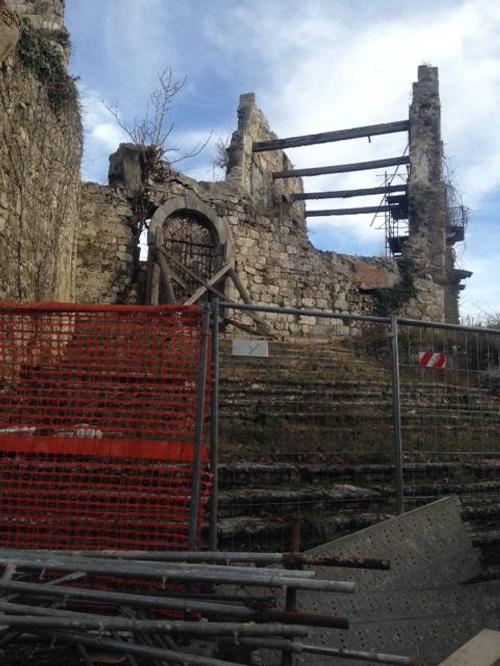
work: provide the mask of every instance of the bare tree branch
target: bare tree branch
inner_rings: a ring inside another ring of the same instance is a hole
[[[184,87],[187,79],[175,80],[173,68],[169,67],[158,74],[159,87],[152,92],[143,117],[139,119],[135,118],[131,124],[125,121],[120,114],[118,104],[111,106],[104,101],[102,103],[111,114],[118,125],[127,135],[133,143],[152,147],[157,161],[163,158],[169,153],[178,152],[179,149],[167,147],[168,140],[174,128],[174,124],[167,121],[172,102],[175,97]],[[171,164],[199,155],[209,142],[212,136],[211,132],[206,139],[192,149],[174,160],[166,160]]]

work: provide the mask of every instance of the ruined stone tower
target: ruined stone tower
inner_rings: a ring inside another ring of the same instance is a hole
[[[418,81],[413,84],[413,97],[409,112],[409,145],[410,167],[408,186],[409,220],[409,241],[406,253],[416,260],[421,270],[429,274],[437,287],[441,288],[443,301],[443,319],[452,322],[458,321],[458,293],[463,287],[459,282],[472,274],[468,271],[455,269],[455,259],[454,244],[464,239],[464,230],[453,215],[453,211],[448,200],[445,180],[443,176],[443,145],[441,133],[441,111],[439,91],[438,68],[421,65],[418,70]]]

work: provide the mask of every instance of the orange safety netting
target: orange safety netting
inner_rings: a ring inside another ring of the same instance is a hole
[[[5,546],[94,549],[103,548],[145,549],[182,548],[187,547],[198,376],[202,335],[200,309],[195,307],[83,306],[52,304],[21,305],[0,303],[0,542]],[[202,442],[202,480],[199,529],[210,490],[206,446]]]

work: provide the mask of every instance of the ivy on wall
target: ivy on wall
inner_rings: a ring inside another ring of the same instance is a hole
[[[374,302],[374,315],[387,317],[400,311],[406,303],[416,296],[416,290],[414,284],[414,278],[416,271],[416,266],[413,259],[407,257],[403,257],[398,260],[398,266],[400,274],[400,282],[392,287],[378,289],[373,292]]]
[[[47,89],[48,100],[51,108],[56,114],[69,105],[77,102],[77,91],[74,78],[68,74],[62,55],[50,40],[45,35],[43,30],[34,28],[27,18],[23,17],[21,21],[20,36],[17,48],[18,55],[23,65],[32,71],[36,77]]]

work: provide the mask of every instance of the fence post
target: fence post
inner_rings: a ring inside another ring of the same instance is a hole
[[[213,479],[212,481],[209,510],[209,519],[210,521],[209,532],[210,551],[216,551],[218,547],[218,536],[217,532],[218,524],[218,457],[219,435],[219,384],[220,368],[219,345],[219,299],[216,295],[212,297],[212,346],[211,350],[212,370],[213,375],[210,414],[211,418],[210,445],[210,466]]]
[[[401,412],[400,389],[399,362],[398,339],[398,321],[396,316],[392,316],[390,323],[390,333],[389,331],[391,354],[392,392],[393,410],[393,447],[395,470],[396,494],[396,509],[398,514],[404,513],[404,491],[402,447]]]
[[[207,356],[208,338],[210,323],[210,313],[207,305],[203,304],[202,310],[201,333],[199,363],[197,374],[197,390],[193,450],[191,499],[189,518],[189,537],[188,544],[189,550],[194,550],[196,546],[197,528],[199,516],[199,508],[201,484],[201,468],[202,464],[201,453],[203,437],[203,429],[205,413],[205,402],[207,371]]]

